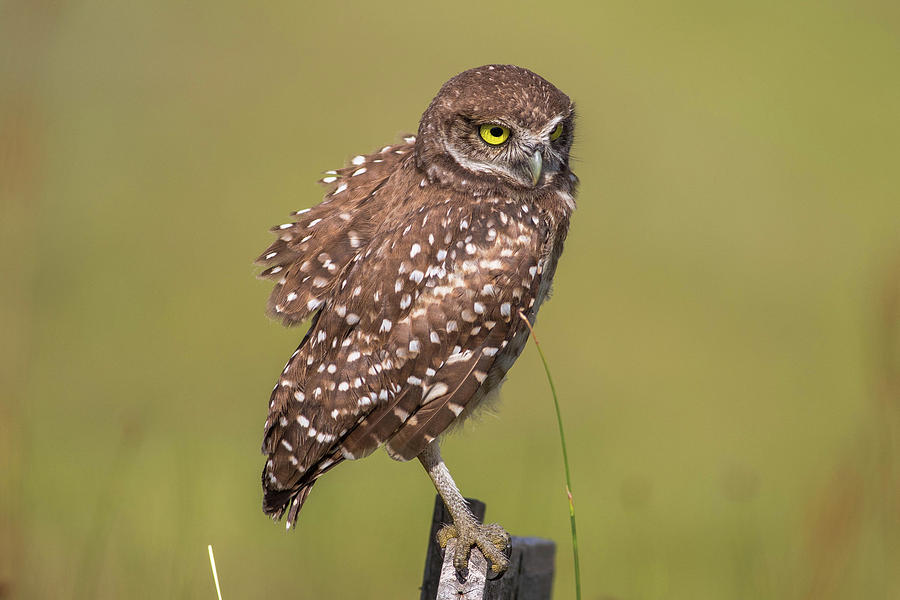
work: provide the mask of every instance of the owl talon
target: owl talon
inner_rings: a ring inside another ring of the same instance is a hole
[[[467,571],[470,551],[473,546],[477,546],[486,559],[491,563],[491,570],[495,573],[502,573],[509,567],[509,559],[506,552],[510,545],[510,537],[499,524],[480,524],[476,522],[463,524],[460,528],[455,525],[446,525],[438,532],[437,537],[439,543],[442,548],[446,548],[447,544],[451,539],[456,538],[457,542],[453,558],[454,566],[458,573],[463,573]]]
[[[452,525],[446,525],[439,530],[437,534],[437,539],[439,544],[442,549],[446,548],[447,545],[450,540],[457,537],[456,526]]]

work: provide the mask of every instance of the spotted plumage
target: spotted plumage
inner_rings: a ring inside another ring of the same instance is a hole
[[[423,116],[417,134],[372,154],[355,156],[345,168],[325,173],[328,192],[320,205],[294,213],[293,221],[272,229],[278,238],[259,258],[263,277],[276,281],[267,309],[288,326],[313,318],[308,331],[283,370],[272,393],[262,448],[268,458],[263,471],[264,511],[276,518],[286,515],[290,528],[316,479],[342,461],[365,457],[381,445],[397,460],[422,459],[457,521],[453,507],[458,490],[443,489],[435,470],[436,441],[443,432],[472,412],[486,395],[497,388],[522,350],[528,333],[519,313],[533,322],[542,301],[546,298],[574,206],[576,179],[567,166],[575,111],[568,97],[534,73],[518,67],[490,65],[462,73],[444,85]],[[510,136],[505,143],[493,146],[478,128],[487,123]]]

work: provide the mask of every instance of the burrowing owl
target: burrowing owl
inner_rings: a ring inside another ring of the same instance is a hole
[[[488,65],[457,74],[442,87],[421,118],[417,135],[368,155],[357,155],[344,169],[329,171],[322,182],[331,187],[320,205],[294,213],[293,221],[272,229],[279,238],[257,260],[266,267],[261,276],[277,282],[268,304],[269,313],[291,326],[312,317],[310,328],[285,366],[272,393],[262,448],[267,457],[262,476],[265,512],[277,519],[286,514],[289,529],[318,478],[344,460],[362,459],[383,444],[391,457],[401,461],[419,458],[454,519],[440,538],[459,537],[454,566],[464,570],[471,547],[476,544],[499,572],[509,564],[503,550],[509,539],[500,526],[477,523],[441,459],[438,444],[441,434],[471,413],[485,396],[498,389],[526,342],[528,331],[519,314],[532,322],[549,290],[567,232],[577,181],[568,164],[573,137],[574,107],[567,95],[528,69],[506,65]]]

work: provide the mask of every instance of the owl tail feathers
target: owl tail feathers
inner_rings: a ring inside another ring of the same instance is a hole
[[[310,492],[315,480],[313,480],[295,489],[275,490],[271,489],[264,489],[263,511],[275,520],[280,520],[287,511],[286,525],[286,529],[290,529],[294,528],[298,514]]]

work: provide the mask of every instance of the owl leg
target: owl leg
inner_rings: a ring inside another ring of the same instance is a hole
[[[482,553],[491,563],[492,571],[499,573],[505,571],[510,563],[505,551],[510,545],[510,537],[499,524],[480,524],[470,510],[463,496],[457,487],[441,457],[439,446],[436,441],[429,444],[418,457],[431,478],[437,490],[453,519],[453,524],[444,526],[438,533],[438,540],[442,548],[453,538],[457,538],[456,550],[453,558],[455,567],[458,572],[464,572],[467,568],[470,550],[473,546],[477,546]]]

